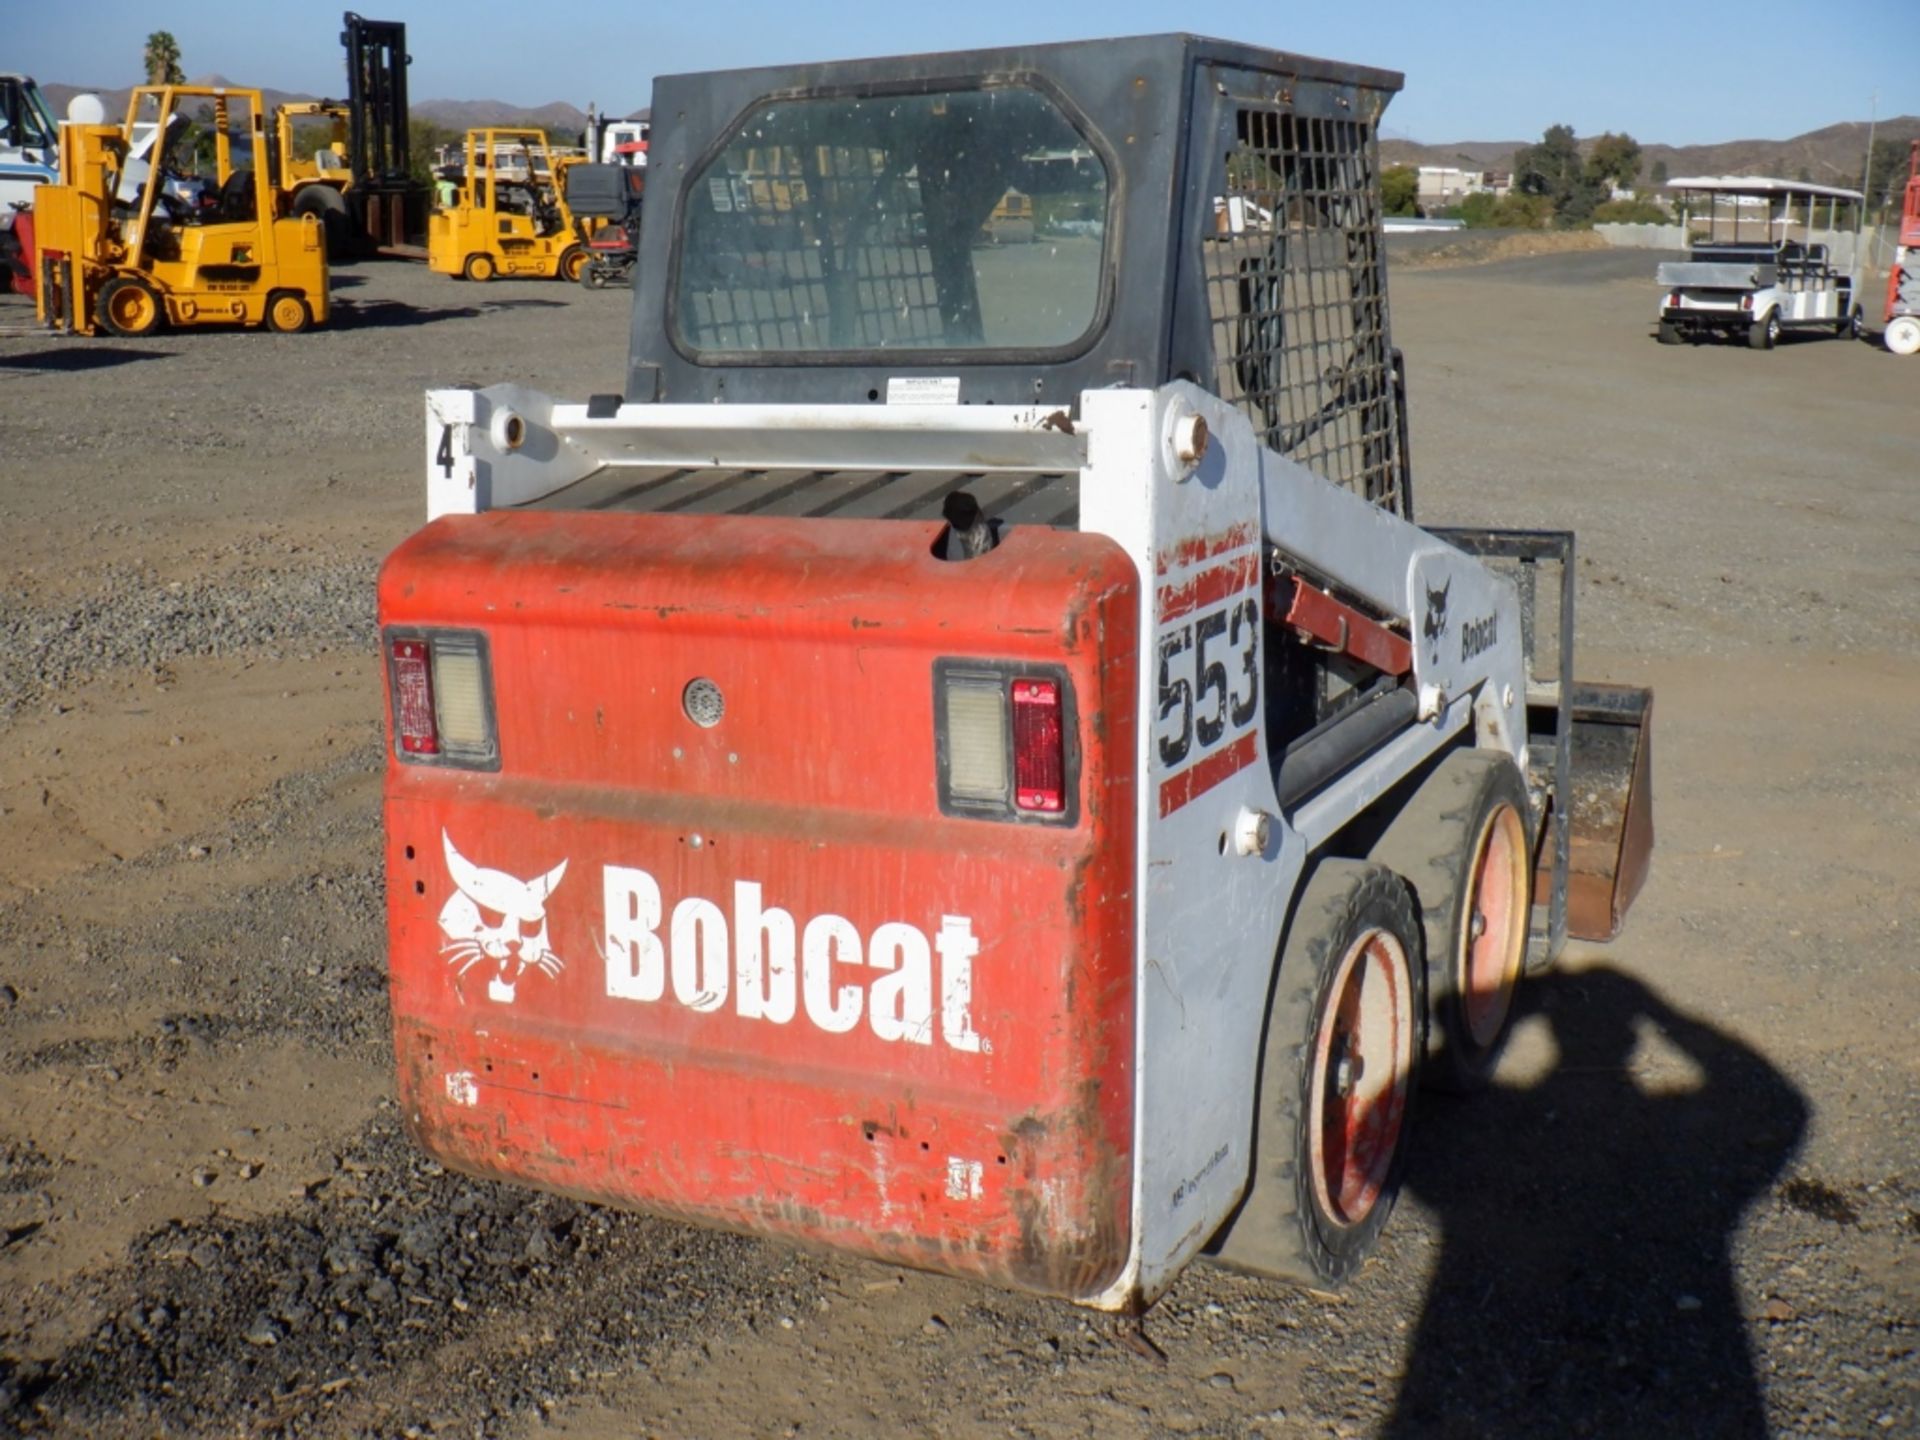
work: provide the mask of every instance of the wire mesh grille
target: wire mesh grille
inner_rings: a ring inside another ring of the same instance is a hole
[[[1278,109],[1249,107],[1238,110],[1236,144],[1228,156],[1225,193],[1215,203],[1215,232],[1204,246],[1217,395],[1243,408],[1269,447],[1381,506],[1406,513],[1399,479],[1397,406],[1388,338],[1383,245],[1377,193],[1377,148],[1372,126],[1357,120],[1308,117]]]
[[[864,148],[819,146],[810,156],[789,145],[750,151],[754,166],[743,176],[709,178],[717,229],[731,230],[725,242],[708,245],[704,253],[715,272],[689,288],[690,330],[697,345],[720,350],[853,350],[889,347],[935,347],[946,338],[915,178],[902,173],[885,152]],[[823,233],[818,216],[856,217]]]
[[[679,238],[676,327],[689,348],[708,353],[810,354],[1054,348],[1081,338],[1097,318],[1103,274],[1107,171],[1057,104],[1031,87],[1008,84],[907,95],[849,95],[767,101],[738,121],[732,142],[712,155],[691,180]]]

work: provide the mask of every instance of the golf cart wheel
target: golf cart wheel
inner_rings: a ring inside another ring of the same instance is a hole
[[[265,318],[267,327],[276,333],[295,334],[306,330],[311,322],[311,315],[303,296],[293,291],[278,291],[269,298]]]
[[[1683,336],[1678,325],[1673,322],[1663,320],[1658,324],[1657,337],[1658,343],[1665,345],[1678,345],[1683,343]]]
[[[1248,1195],[1218,1243],[1217,1258],[1228,1265],[1310,1285],[1331,1286],[1350,1277],[1369,1253],[1394,1206],[1407,1153],[1410,1105],[1420,1063],[1424,1004],[1419,963],[1420,922],[1405,882],[1385,868],[1359,861],[1322,861],[1303,888],[1280,957],[1269,1013],[1256,1101],[1256,1132]]]
[[[558,278],[569,283],[578,282],[587,264],[588,256],[584,248],[578,245],[573,245],[564,250],[559,258],[557,273]]]
[[[1780,339],[1782,328],[1777,308],[1771,311],[1762,319],[1754,322],[1748,327],[1748,347],[1757,350],[1773,350]]]
[[[593,290],[601,290],[607,287],[608,281],[607,272],[597,260],[590,260],[582,269],[579,278],[583,287]]]
[[[1920,352],[1920,316],[1897,316],[1887,324],[1883,339],[1887,349],[1895,355],[1910,356]]]
[[[1427,775],[1368,856],[1406,880],[1419,908],[1424,941],[1427,1035],[1423,1081],[1432,1089],[1466,1093],[1486,1086],[1510,1031],[1516,992],[1522,976],[1531,918],[1531,871],[1527,795],[1522,774],[1507,755],[1457,749]]]
[[[1862,336],[1863,326],[1863,316],[1859,307],[1854,305],[1836,326],[1836,336],[1858,340]]]
[[[476,253],[468,256],[463,267],[463,277],[474,282],[487,282],[494,278],[497,268],[492,258],[485,254]]]
[[[123,337],[136,338],[152,335],[161,327],[165,313],[158,295],[144,280],[134,276],[119,276],[107,282],[99,293],[96,308],[101,325],[112,334]]]

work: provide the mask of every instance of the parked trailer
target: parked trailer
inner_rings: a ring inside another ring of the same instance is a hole
[[[1472,1089],[1498,1060],[1523,970],[1548,963],[1570,933],[1610,936],[1645,871],[1650,837],[1646,691],[1575,684],[1570,534],[1423,529],[1413,521],[1401,366],[1389,334],[1376,130],[1398,74],[1180,35],[670,77],[657,82],[656,190],[641,240],[624,389],[570,404],[513,384],[427,395],[428,524],[388,557],[379,585],[390,748],[385,785],[390,961],[401,1108],[418,1143],[461,1170],[1129,1312],[1148,1306],[1197,1256],[1323,1286],[1353,1273],[1393,1207],[1420,1080]],[[1009,188],[1035,197],[1035,244],[975,243]],[[1037,174],[1037,154],[1085,151],[1086,161]],[[1226,200],[1264,223],[1219,227]]]

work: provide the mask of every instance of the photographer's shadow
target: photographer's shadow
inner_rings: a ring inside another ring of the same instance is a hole
[[[1610,968],[1594,968],[1530,981],[1526,1010],[1549,1023],[1559,1056],[1543,1080],[1521,1087],[1501,1083],[1464,1101],[1437,1096],[1425,1106],[1406,1189],[1437,1215],[1443,1249],[1410,1352],[1404,1385],[1385,1434],[1405,1437],[1572,1436],[1765,1436],[1764,1404],[1731,1267],[1731,1240],[1746,1208],[1770,1186],[1797,1148],[1810,1112],[1802,1094],[1754,1048],[1671,1007],[1641,982]],[[1642,1049],[1642,1034],[1667,1043]]]

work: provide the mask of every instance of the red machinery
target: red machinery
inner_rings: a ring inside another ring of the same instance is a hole
[[[1920,139],[1912,145],[1895,262],[1889,273],[1885,315],[1885,342],[1889,350],[1902,356],[1920,352]]]

